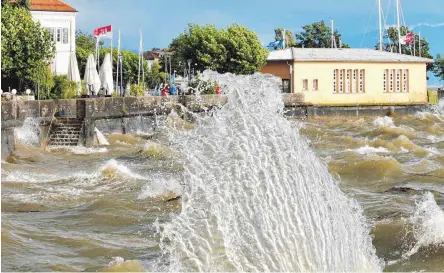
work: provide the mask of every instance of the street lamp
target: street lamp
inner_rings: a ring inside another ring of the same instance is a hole
[[[26,89],[25,93],[27,94],[27,98],[29,101],[29,96],[31,92],[31,90],[30,89]]]
[[[191,79],[191,61],[193,60],[189,59],[187,60],[188,66],[188,72],[189,82]]]
[[[16,95],[17,91],[16,89],[12,89],[11,93],[13,94],[11,95]]]

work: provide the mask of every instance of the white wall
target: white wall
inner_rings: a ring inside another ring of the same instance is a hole
[[[49,28],[61,28],[61,41],[59,42],[56,41],[56,55],[53,61],[51,66],[53,71],[58,74],[67,74],[68,72],[69,61],[71,52],[75,52],[75,41],[76,19],[76,12],[63,12],[41,11],[31,11],[34,20],[39,21],[42,27]],[[68,28],[68,43],[66,44],[63,43],[63,28]],[[54,36],[57,37],[57,31]]]

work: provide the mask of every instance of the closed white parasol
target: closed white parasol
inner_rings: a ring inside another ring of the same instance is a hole
[[[106,53],[104,61],[100,69],[99,75],[101,83],[101,87],[105,89],[106,95],[111,95],[114,87],[112,70],[111,57],[110,53]]]
[[[84,79],[88,95],[97,95],[100,89],[101,84],[99,75],[96,69],[96,63],[92,54],[90,54],[88,58],[86,66]]]
[[[77,95],[80,96],[81,92],[81,80],[78,65],[77,61],[76,54],[75,52],[71,52],[69,65],[68,70],[68,79],[72,81],[76,82],[77,86]]]

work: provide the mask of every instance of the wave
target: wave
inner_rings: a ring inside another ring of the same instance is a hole
[[[432,193],[427,191],[416,205],[414,213],[409,219],[409,223],[413,224],[413,234],[416,242],[412,249],[405,253],[404,257],[409,257],[418,252],[420,248],[432,246],[437,247],[444,247],[444,212],[437,204]]]

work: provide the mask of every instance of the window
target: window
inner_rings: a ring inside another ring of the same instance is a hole
[[[61,42],[61,28],[57,28],[56,31],[56,42]]]
[[[334,93],[337,93],[337,69],[332,72],[334,72],[333,79],[333,85]]]
[[[404,69],[403,72],[403,92],[409,92],[409,71],[408,69]]]
[[[286,79],[283,79],[282,81],[283,91],[282,89],[283,93],[291,93],[290,84],[290,80]]]
[[[392,68],[390,71],[390,81],[389,88],[389,92],[393,92],[394,91],[393,87],[393,83],[394,71]]]
[[[314,79],[313,82],[313,89],[314,91],[318,91],[318,79]]]
[[[383,88],[384,92],[387,92],[387,70],[384,70],[383,81]]]
[[[339,93],[343,93],[344,91],[344,73],[345,75],[344,69],[341,69],[341,76],[339,78]]]
[[[351,79],[350,81],[351,74],[351,70],[349,69],[347,70],[346,79],[347,79],[346,84],[346,92],[349,93],[351,92],[350,83],[351,85]]]
[[[357,93],[357,85],[358,87],[357,81],[357,77],[358,71],[359,70],[355,69],[353,71],[353,76],[352,89],[352,93]]]
[[[361,93],[365,93],[365,70],[363,69],[361,69],[359,74],[359,92]]]
[[[306,79],[303,80],[303,85],[302,89],[303,91],[307,91],[308,89],[308,80]]]
[[[63,28],[63,44],[68,44],[68,36],[69,38],[68,33],[68,28]]]
[[[54,40],[56,38],[54,37],[55,35],[54,36],[55,32],[54,34],[55,29],[53,28],[47,28],[48,32],[49,30],[50,36],[50,40]]]
[[[397,70],[396,71],[396,92],[400,92],[400,78],[401,70],[399,69]]]

